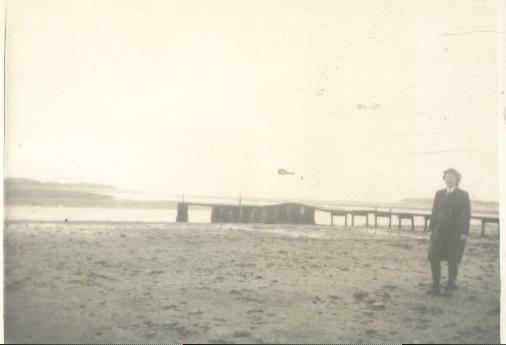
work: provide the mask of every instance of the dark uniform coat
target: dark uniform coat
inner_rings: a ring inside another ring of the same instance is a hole
[[[431,237],[428,255],[429,260],[459,263],[464,251],[465,241],[461,240],[461,234],[469,234],[470,220],[471,213],[469,196],[467,192],[462,190],[457,187],[450,193],[445,189],[437,191],[434,201],[430,222]]]

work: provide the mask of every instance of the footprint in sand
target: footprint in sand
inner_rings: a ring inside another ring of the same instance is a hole
[[[248,302],[259,303],[257,304],[262,304],[266,301],[258,299],[253,297],[247,296],[243,296],[245,297],[239,297],[235,299],[237,299]]]
[[[363,300],[368,297],[368,293],[364,291],[358,291],[354,293],[353,296],[355,300],[355,301],[359,302]]]
[[[238,330],[240,331],[235,331],[233,334],[233,336],[237,338],[242,338],[249,337],[253,334],[251,332],[244,330]]]
[[[165,272],[162,270],[153,270],[155,271],[151,271],[150,270],[149,275],[162,274]]]
[[[213,344],[234,344],[234,342],[229,341],[219,338],[221,339],[210,339],[209,338],[208,343]]]
[[[374,336],[378,334],[378,332],[376,330],[372,329],[366,329],[365,332],[368,337]]]
[[[161,329],[166,331],[167,330],[172,330],[178,327],[178,323],[176,322],[173,322],[169,323],[165,323],[161,325]]]
[[[151,340],[156,337],[157,333],[155,332],[151,332],[150,333],[146,333],[142,336],[146,339],[149,340]]]
[[[475,326],[474,329],[476,332],[481,333],[487,333],[487,331],[483,328],[479,326]]]
[[[167,305],[162,307],[162,310],[168,310],[172,309],[177,310],[178,308],[178,306],[173,304],[169,305]]]
[[[384,302],[389,301],[393,298],[391,296],[388,292],[384,291],[381,291],[376,294],[376,295],[380,300]]]
[[[456,333],[464,337],[468,337],[472,335],[473,333],[473,331],[468,329],[464,330],[456,331],[458,332]]]
[[[95,261],[94,264],[99,265],[106,267],[110,267],[110,266],[105,260],[101,260],[99,261]]]
[[[250,309],[252,310],[248,310],[247,313],[248,314],[258,313],[262,313],[264,312],[263,309]]]
[[[312,302],[313,304],[320,303],[325,303],[319,296],[315,296]]]

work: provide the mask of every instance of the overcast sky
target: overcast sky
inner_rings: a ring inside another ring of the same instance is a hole
[[[315,198],[337,200],[389,201],[412,197],[431,197],[442,184],[442,170],[452,166],[463,173],[462,188],[468,190],[473,198],[498,200],[497,99],[497,41],[505,36],[497,31],[495,1],[142,1],[99,1],[30,1],[7,3],[6,175],[50,181],[109,183],[121,187],[171,194],[228,195]],[[295,175],[277,175],[278,168],[294,171]]]

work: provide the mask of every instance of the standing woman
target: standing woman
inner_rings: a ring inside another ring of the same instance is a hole
[[[452,296],[455,288],[455,283],[458,271],[458,267],[463,254],[466,240],[469,233],[471,209],[469,196],[467,192],[462,190],[458,187],[461,179],[460,173],[454,169],[448,169],[444,171],[443,179],[447,187],[436,192],[430,222],[430,227],[431,235],[428,255],[428,259],[431,263],[433,283],[432,289],[428,291],[428,295],[437,296],[441,294],[440,286],[441,268],[441,261],[448,261],[448,282],[444,294],[446,296]]]

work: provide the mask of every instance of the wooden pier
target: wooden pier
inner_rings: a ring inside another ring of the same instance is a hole
[[[315,211],[330,213],[330,225],[334,226],[334,217],[344,217],[344,226],[348,227],[348,217],[351,217],[351,227],[355,226],[355,217],[360,217],[365,218],[365,225],[369,227],[369,217],[374,216],[374,227],[378,227],[378,218],[388,218],[388,227],[392,228],[392,218],[397,218],[398,229],[401,229],[403,220],[407,220],[410,222],[411,230],[415,231],[415,219],[419,217],[423,218],[424,222],[424,231],[428,231],[431,215],[427,213],[411,212],[395,212],[390,209],[388,211],[375,209],[335,209],[296,203],[286,203],[267,205],[239,205],[221,204],[182,202],[177,205],[177,222],[189,222],[188,212],[190,207],[211,207],[211,223],[253,223],[276,224],[315,224]],[[487,224],[497,224],[498,231],[500,223],[498,217],[474,215],[470,218],[481,221],[481,236],[485,236],[485,229]]]
[[[411,229],[413,230],[415,229],[414,225],[414,221],[415,215],[411,213],[401,212],[403,213],[396,213],[396,215],[398,220],[398,224],[399,230],[402,226],[402,220],[405,219],[410,220],[411,222]]]
[[[484,236],[485,234],[485,225],[488,223],[496,223],[499,229],[499,218],[495,217],[476,217],[476,218],[481,220],[481,236]]]
[[[355,224],[354,220],[356,216],[363,217],[365,217],[366,225],[368,228],[369,224],[369,215],[370,211],[366,210],[352,210],[350,212],[352,219],[352,226],[356,225]]]
[[[344,210],[331,210],[333,211],[329,211],[329,212],[331,216],[331,225],[335,224],[333,222],[335,216],[342,217],[344,217],[345,226],[349,225],[348,224],[347,220],[348,216],[348,211]]]
[[[377,223],[378,218],[388,218],[389,222],[389,223],[388,227],[391,228],[392,222],[391,223],[392,216],[392,212],[391,208],[388,212],[384,211],[379,211],[378,212],[377,207],[374,212],[375,226],[376,228],[378,225],[378,221]]]
[[[184,204],[179,202],[178,209],[177,221],[187,222],[188,218],[187,214],[189,206],[207,207],[211,207],[211,223],[253,223],[276,224],[315,224],[315,208],[307,205],[295,203],[287,203],[271,205],[235,205],[219,204],[197,203],[184,203],[185,207],[180,205]]]

